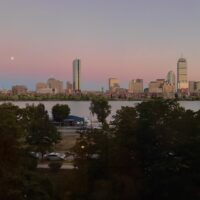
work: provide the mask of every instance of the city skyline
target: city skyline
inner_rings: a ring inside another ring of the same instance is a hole
[[[82,89],[94,89],[98,90],[102,87],[107,88],[107,81],[108,77],[117,77],[120,81],[120,86],[124,87],[128,87],[128,81],[139,78],[144,79],[144,85],[157,78],[165,78],[169,70],[176,72],[176,63],[182,52],[187,59],[188,63],[188,80],[200,80],[198,61],[200,49],[199,41],[200,27],[197,26],[200,15],[200,2],[196,0],[153,0],[149,1],[141,0],[110,0],[106,1],[92,0],[78,0],[74,1],[70,0],[62,1],[64,0],[52,1],[54,0],[32,1],[20,0],[16,1],[10,0],[1,0],[0,5],[0,17],[1,33],[0,40],[1,44],[0,49],[0,88],[9,88],[13,85],[18,84],[25,84],[31,89],[35,88],[35,83],[50,77],[55,77],[60,80],[72,82],[72,73],[71,62],[75,57],[79,57],[82,62]]]
[[[176,73],[174,73],[173,69],[168,71],[165,77],[158,77],[154,78],[157,80],[161,80],[174,86],[176,90],[180,89],[179,92],[183,89],[189,89],[189,82],[193,81],[198,82],[200,80],[188,80],[187,65],[187,60],[181,56],[177,61],[177,66]],[[67,85],[67,83],[72,85],[73,92],[74,91],[78,92],[82,91],[87,90],[92,90],[94,89],[87,88],[81,89],[82,85],[81,76],[81,60],[77,58],[75,58],[72,62],[72,75],[71,73],[72,80],[71,82],[67,80],[57,80],[52,76],[48,78],[47,84],[40,80],[40,82],[35,82],[34,85],[34,89],[31,89],[32,90],[36,89],[38,84],[40,89],[45,88],[55,88],[49,85],[52,85],[49,81],[62,82],[62,86],[64,81]],[[149,87],[149,84],[155,80],[151,80],[147,83],[142,77],[137,77],[132,78],[132,80],[126,80],[126,84],[121,83],[119,77],[107,77],[108,81],[108,84],[104,83],[105,87],[98,88],[96,91],[100,91],[103,88],[109,90],[113,90],[110,88],[122,88],[127,89],[130,87],[130,83],[133,81],[133,82],[142,80],[142,86],[144,81],[145,82],[146,82],[146,85],[144,85],[144,89]],[[27,90],[31,88],[28,88],[26,83],[22,84],[21,83],[17,83],[13,85],[10,87],[21,85],[27,87]],[[7,88],[0,88],[0,90],[3,89],[9,89]],[[182,84],[187,84],[183,86],[182,88]],[[184,75],[183,77],[183,73],[184,71]],[[64,90],[63,86],[62,87]]]

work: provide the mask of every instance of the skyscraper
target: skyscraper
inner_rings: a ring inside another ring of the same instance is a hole
[[[187,62],[185,58],[180,58],[177,63],[177,92],[183,93],[187,93],[188,92],[188,88],[187,73]]]
[[[175,86],[175,73],[173,71],[169,71],[167,75],[167,83],[168,83]]]
[[[53,93],[53,94],[57,94],[62,93],[64,92],[63,87],[63,82],[59,80],[57,80],[54,78],[50,78],[47,80],[47,84],[48,88],[51,88]]]
[[[132,93],[142,93],[143,91],[143,80],[141,79],[137,79],[135,80],[131,80],[129,83],[129,92]]]
[[[117,88],[121,87],[119,85],[119,80],[116,78],[109,78],[108,85],[109,83],[109,90],[110,92],[114,92],[118,89]]]
[[[173,86],[173,92],[177,91],[176,90],[176,82],[175,73],[173,71],[169,71],[167,75],[167,80],[166,81],[168,85],[169,88],[169,84],[172,88]]]
[[[73,90],[75,91],[79,91],[81,90],[80,83],[80,72],[81,64],[80,59],[77,59],[73,60]]]

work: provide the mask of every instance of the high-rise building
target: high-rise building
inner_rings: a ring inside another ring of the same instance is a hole
[[[63,82],[55,79],[53,78],[49,78],[47,82],[47,87],[52,89],[52,93],[54,94],[63,93]]]
[[[180,58],[177,63],[177,92],[182,93],[187,93],[188,91],[188,89],[189,85],[188,87],[187,74],[187,62],[185,58]]]
[[[67,94],[71,94],[73,90],[73,86],[71,82],[67,81],[66,86],[66,92]]]
[[[169,71],[167,75],[167,79],[166,80],[168,87],[171,86],[173,87],[173,91],[175,94],[176,82],[175,73],[173,71]]]
[[[151,81],[149,84],[149,93],[151,94],[155,94],[155,95],[159,94],[160,97],[169,98],[173,98],[175,93],[175,85],[170,83],[164,79],[158,79],[155,81]]]
[[[200,93],[200,81],[189,81],[189,90],[190,94],[196,93]]]
[[[40,92],[39,91],[47,88],[47,84],[42,82],[38,82],[37,84],[36,82],[36,92]]]
[[[143,91],[143,80],[141,79],[137,79],[135,80],[131,80],[129,83],[129,90],[127,90],[131,93],[142,93]]]
[[[163,79],[158,79],[155,81],[151,81],[149,84],[149,93],[163,93],[163,85],[165,82],[165,80]]]
[[[175,73],[173,71],[169,71],[167,75],[167,83],[168,83],[175,86],[175,82],[176,84],[175,79]]]
[[[194,81],[189,81],[189,90],[190,94],[197,92],[196,91],[196,82]]]
[[[109,78],[109,91],[112,92],[116,92],[116,90],[120,87],[119,84],[119,80],[116,78]]]
[[[81,63],[80,59],[77,59],[73,60],[73,90],[76,91],[81,91],[81,87],[80,76],[81,67]]]

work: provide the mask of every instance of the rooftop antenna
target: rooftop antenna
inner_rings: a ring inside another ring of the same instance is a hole
[[[181,53],[181,58],[183,58],[183,53]]]

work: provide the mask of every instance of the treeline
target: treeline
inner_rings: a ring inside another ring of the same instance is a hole
[[[75,168],[64,175],[54,174],[52,179],[50,173],[47,177],[37,171],[27,153],[31,150],[42,152],[53,147],[54,143],[59,141],[60,137],[54,128],[49,122],[48,116],[43,105],[33,106],[27,106],[27,108],[21,109],[11,104],[4,104],[0,106],[0,178],[0,199],[63,200],[164,200],[172,199],[195,200],[200,199],[200,110],[196,112],[191,110],[186,110],[173,100],[156,99],[151,101],[139,103],[136,107],[122,107],[113,118],[112,125],[108,126],[106,118],[111,112],[111,108],[106,99],[102,97],[97,97],[92,99],[90,108],[92,113],[96,115],[98,120],[103,124],[102,129],[93,129],[87,130],[81,134],[72,150],[73,154],[75,158],[74,163]]]
[[[181,199],[187,200],[190,199],[195,200],[200,199],[200,111],[195,112],[191,110],[186,110],[179,105],[176,101],[159,99],[138,104],[135,108],[131,107],[122,107],[116,114],[113,119],[112,128],[105,127],[101,130],[91,130],[81,135],[73,149],[76,155],[75,164],[77,166],[76,175],[76,188],[72,195],[72,199],[92,199],[127,200],[131,199],[140,200],[158,200]],[[102,114],[104,109],[109,110],[105,107],[102,105],[99,114]]]
[[[27,105],[26,108],[20,108],[9,103],[0,105],[0,200],[11,200],[34,199],[32,200],[41,199],[53,199],[53,193],[52,184],[46,176],[40,176],[36,173],[37,161],[31,154],[31,152],[40,152],[43,154],[47,151],[51,151],[55,143],[57,143],[60,139],[60,135],[54,126],[50,123],[48,114],[43,104],[39,104],[38,106],[31,105]]]
[[[119,101],[123,100],[128,101],[136,101],[151,100],[156,98],[155,96],[147,97],[138,97],[126,95],[115,95],[109,94],[111,95],[97,94],[84,94],[81,93],[77,94],[68,94],[70,95],[64,94],[57,94],[51,95],[45,94],[24,94],[18,95],[4,94],[0,94],[0,101],[89,101],[93,99],[95,97],[103,96],[110,101]],[[196,101],[200,100],[200,96],[188,96],[178,97],[178,95],[175,95],[174,99],[175,99],[178,101]]]
[[[94,95],[86,95],[82,94],[72,95],[59,94],[53,95],[44,95],[34,94],[14,95],[8,95],[0,94],[0,101],[7,101],[5,100],[14,101],[52,101],[57,100],[64,101],[68,100],[69,101],[86,101],[90,100],[93,96]]]

